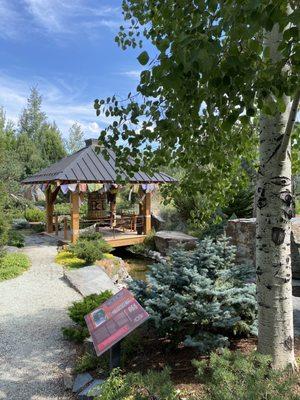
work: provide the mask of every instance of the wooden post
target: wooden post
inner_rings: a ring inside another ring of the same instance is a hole
[[[64,217],[64,239],[67,240],[68,238],[68,232],[67,232],[68,230],[67,217]]]
[[[45,197],[46,195],[46,232],[49,233],[53,233],[53,218],[54,206],[54,202],[56,198],[60,188],[56,187],[52,194],[50,186],[46,189]]]
[[[49,233],[53,233],[53,219],[54,203],[52,194],[49,186],[46,190],[46,194],[45,192],[46,198],[46,232]]]
[[[55,215],[55,235],[58,236],[59,227],[58,220],[58,215]]]
[[[151,193],[146,193],[145,195],[143,207],[144,219],[144,234],[148,235],[147,234],[151,231]]]
[[[114,227],[116,224],[116,194],[114,200],[115,201],[110,201],[110,213],[111,223],[111,227]]]
[[[79,234],[79,193],[77,192],[71,192],[71,240],[73,244],[77,241]]]

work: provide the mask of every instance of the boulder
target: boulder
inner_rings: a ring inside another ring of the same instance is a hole
[[[78,394],[78,399],[81,400],[93,400],[95,397],[100,395],[101,393],[101,386],[105,381],[101,379],[96,379],[88,385],[85,389]]]
[[[195,248],[197,240],[197,238],[183,233],[178,231],[167,231],[163,230],[156,233],[154,237],[155,243],[157,249],[161,254],[165,255],[171,250],[175,248],[179,245],[184,245],[184,248],[188,250]]]
[[[236,263],[250,263],[255,264],[255,242],[256,222],[256,218],[250,218],[248,219],[235,219],[228,221],[225,231],[227,236],[231,237],[231,243],[237,247]],[[300,216],[292,219],[291,248],[292,267],[293,279],[300,279]]]
[[[72,390],[74,394],[75,393],[78,392],[84,388],[88,383],[92,382],[93,378],[92,377],[89,373],[80,373],[82,374],[78,374],[75,378]]]
[[[101,267],[94,265],[72,270],[65,270],[64,275],[71,285],[73,287],[80,293],[84,296],[87,296],[91,294],[98,294],[106,290],[111,290],[114,294],[118,291],[112,280]]]

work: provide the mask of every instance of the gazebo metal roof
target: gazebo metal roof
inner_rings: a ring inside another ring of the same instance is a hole
[[[115,165],[116,163],[116,156],[112,150],[108,150],[109,156],[109,160],[105,159],[101,152],[96,150],[98,141],[93,139],[86,140],[86,147],[71,155],[66,157],[33,175],[28,177],[21,182],[24,184],[34,184],[58,181],[69,183],[75,182],[94,183],[115,183],[117,174]],[[175,183],[177,180],[164,173],[157,173],[151,176],[143,172],[138,172],[132,177],[127,179],[131,183]],[[123,177],[126,179],[126,173]]]

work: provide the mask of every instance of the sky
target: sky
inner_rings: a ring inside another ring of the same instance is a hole
[[[107,120],[104,116],[96,117],[92,102],[97,98],[103,98],[115,94],[126,99],[127,93],[135,91],[141,67],[136,59],[141,49],[122,51],[113,40],[122,22],[121,0],[0,0],[0,106],[4,107],[7,117],[17,123],[18,117],[25,106],[31,87],[37,87],[43,99],[42,107],[50,121],[56,122],[64,137],[67,137],[70,126],[75,122],[81,123],[86,138],[97,137],[101,129],[106,126]]]

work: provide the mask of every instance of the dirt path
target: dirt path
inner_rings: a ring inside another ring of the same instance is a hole
[[[71,364],[74,357],[74,351],[67,341],[63,340],[61,332],[61,327],[68,325],[70,321],[67,314],[67,307],[75,300],[80,299],[80,295],[67,285],[63,278],[63,269],[54,263],[56,244],[43,237],[37,235],[28,237],[24,253],[28,254],[32,262],[32,268],[20,277],[0,283],[0,399],[23,400],[68,399],[72,398],[64,390],[62,375],[65,366]]]

